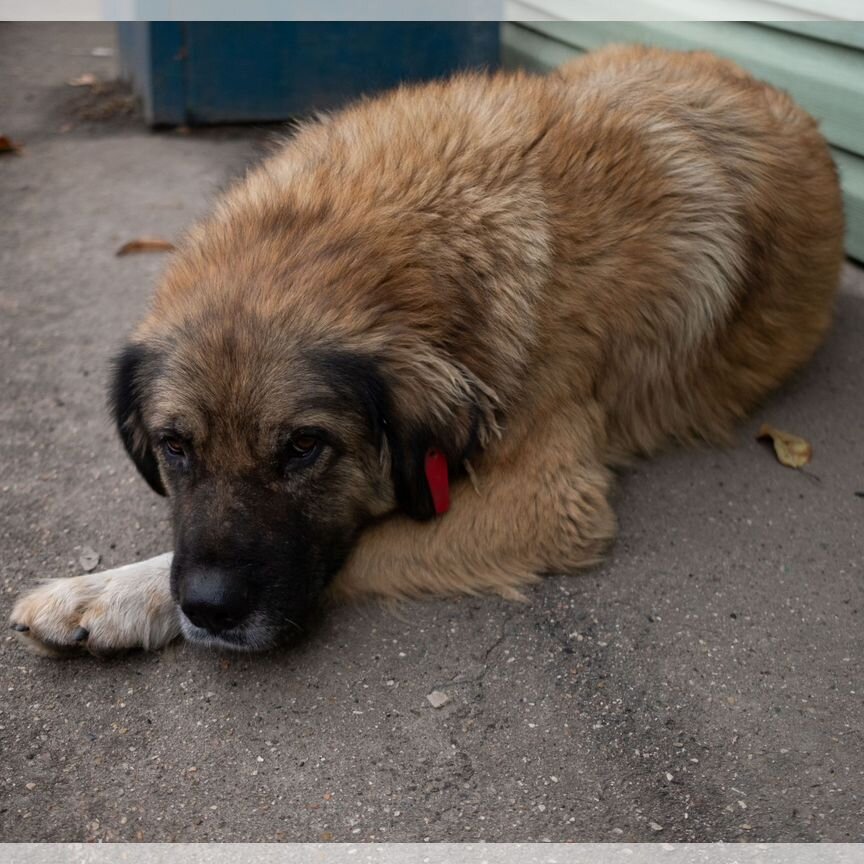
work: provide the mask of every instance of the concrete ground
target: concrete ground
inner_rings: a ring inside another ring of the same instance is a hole
[[[136,653],[119,659],[52,661],[31,656],[9,635],[0,638],[0,840],[346,840],[359,841],[864,840],[864,675],[862,535],[864,480],[864,271],[848,268],[833,335],[810,368],[742,427],[737,446],[728,450],[675,450],[622,474],[617,495],[622,535],[607,563],[578,578],[549,578],[521,606],[488,598],[340,610],[299,650],[262,656],[223,655],[178,645],[160,654]],[[122,91],[96,94],[63,82],[88,71],[110,79],[115,61],[90,54],[114,42],[109,25],[1,26],[0,31],[0,131],[25,145],[22,156],[0,156],[0,501],[0,619],[5,620],[16,594],[38,577],[75,574],[83,547],[93,547],[107,568],[161,552],[169,545],[165,503],[149,492],[124,455],[104,410],[105,363],[141,312],[164,259],[157,255],[115,258],[118,245],[141,234],[175,235],[203,209],[217,188],[258,154],[265,129],[151,133],[126,109]],[[816,457],[802,473],[783,468],[753,435],[765,419],[811,439]],[[450,703],[436,710],[425,697],[435,689],[449,694]]]

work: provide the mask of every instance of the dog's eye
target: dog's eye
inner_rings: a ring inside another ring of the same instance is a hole
[[[288,444],[287,453],[289,459],[309,459],[320,449],[320,441],[312,435],[302,434],[290,439]]]
[[[185,444],[181,439],[174,437],[167,437],[162,440],[162,445],[167,456],[176,459],[181,459],[186,457],[187,453],[187,448]]]

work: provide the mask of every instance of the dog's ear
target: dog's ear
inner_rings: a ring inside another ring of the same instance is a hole
[[[145,347],[130,342],[114,360],[109,396],[109,404],[119,433],[127,452],[141,474],[153,490],[163,496],[167,494],[161,478],[157,460],[144,427],[140,407],[142,379],[146,373],[150,355]]]
[[[413,427],[394,416],[385,426],[386,443],[389,453],[392,481],[397,502],[401,511],[415,520],[424,521],[433,518],[436,514],[432,493],[425,472],[425,463],[426,455],[433,446],[432,441],[434,435],[432,430]]]
[[[424,354],[415,347],[409,353],[388,351],[373,355],[360,351],[328,352],[322,356],[329,378],[345,396],[357,400],[367,418],[385,464],[389,466],[397,505],[402,512],[416,520],[425,521],[437,515],[427,470],[427,457],[436,452],[444,458],[451,477],[463,470],[463,462],[497,430],[494,414],[495,399],[489,391],[478,384],[466,372],[436,357],[433,362],[424,362]]]
[[[500,405],[497,395],[469,370],[442,351],[410,337],[403,342],[394,339],[388,346],[382,360],[385,376],[390,382],[392,413],[385,431],[390,451],[393,481],[398,503],[405,513],[418,520],[426,520],[446,511],[449,499],[448,480],[464,472],[466,461],[500,432],[497,416]],[[443,500],[443,510],[435,506]]]
[[[382,463],[391,474],[396,502],[401,510],[414,519],[428,519],[434,515],[432,497],[418,464],[416,454],[422,445],[406,428],[395,408],[393,384],[384,368],[384,363],[379,357],[363,351],[338,349],[322,351],[316,354],[316,364],[323,372],[328,382],[348,404],[353,403],[363,415],[379,451]]]

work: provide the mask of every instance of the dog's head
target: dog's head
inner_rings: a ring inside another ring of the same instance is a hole
[[[285,315],[221,308],[216,301],[202,312],[169,325],[157,323],[130,343],[116,360],[111,396],[114,417],[127,451],[152,489],[172,500],[175,553],[170,583],[189,639],[242,648],[265,648],[300,626],[350,552],[362,528],[371,520],[397,509],[418,521],[435,517],[435,508],[424,465],[430,449],[441,451],[454,472],[493,426],[493,398],[466,371],[412,339],[400,336],[335,338],[331,332],[313,339],[308,329],[300,336]]]

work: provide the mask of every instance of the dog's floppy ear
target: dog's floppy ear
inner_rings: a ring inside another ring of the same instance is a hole
[[[364,415],[382,458],[382,463],[390,470],[397,504],[403,512],[415,519],[428,519],[434,515],[433,501],[422,471],[421,441],[417,435],[407,430],[394,405],[393,385],[384,369],[384,362],[377,356],[358,350],[327,350],[319,353],[316,359],[330,383],[344,399],[353,401]]]
[[[384,364],[394,382],[391,386],[393,409],[384,430],[389,448],[392,476],[396,497],[402,511],[416,520],[427,520],[444,513],[449,507],[449,481],[466,471],[466,461],[500,432],[496,417],[497,397],[464,367],[434,354],[416,350],[400,359],[390,357]]]
[[[414,519],[424,521],[433,518],[436,514],[432,493],[424,469],[427,454],[432,448],[433,432],[429,429],[417,428],[405,423],[395,416],[385,425],[386,442],[389,452],[392,480],[397,502],[404,513]]]
[[[495,397],[465,371],[437,357],[431,360],[415,346],[408,353],[388,350],[374,355],[360,351],[342,350],[321,355],[331,380],[341,392],[359,400],[391,475],[396,501],[400,510],[412,518],[423,521],[433,518],[437,511],[426,467],[431,453],[446,460],[446,468],[451,477],[460,472],[464,462],[475,448],[486,443],[490,434],[498,431],[494,416]]]
[[[153,490],[163,496],[167,494],[161,478],[157,460],[145,430],[140,409],[142,379],[150,356],[146,348],[130,342],[114,360],[112,379],[109,394],[109,404],[119,433],[127,452],[144,478]]]

